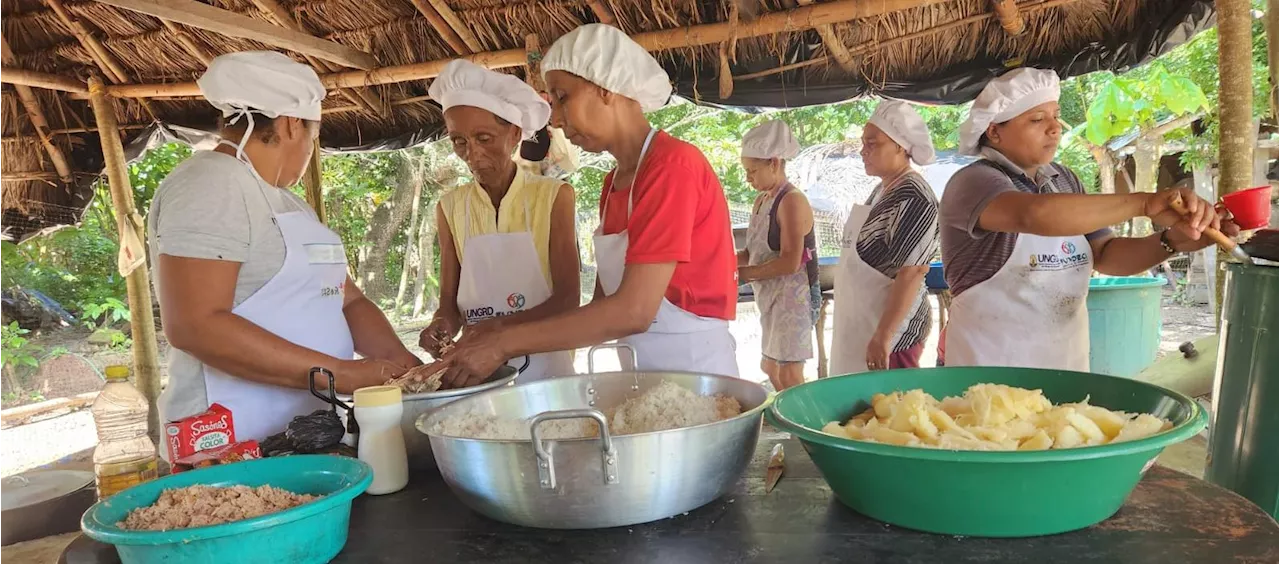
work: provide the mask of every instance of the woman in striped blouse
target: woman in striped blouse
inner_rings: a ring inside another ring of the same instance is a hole
[[[897,101],[884,101],[876,109],[863,131],[861,153],[867,173],[882,180],[865,205],[854,205],[844,229],[840,267],[836,281],[835,329],[831,367],[834,375],[873,370],[917,367],[931,326],[931,314],[923,281],[938,247],[938,203],[932,188],[910,163],[921,165],[933,162],[934,153],[926,123],[910,105]]]

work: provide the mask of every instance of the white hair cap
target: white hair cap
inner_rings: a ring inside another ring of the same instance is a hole
[[[448,63],[441,73],[431,84],[428,90],[429,95],[446,110],[456,106],[468,106],[486,110],[521,129],[523,139],[530,139],[549,122],[551,110],[549,104],[530,86],[515,76],[490,70],[466,60],[458,59]]]
[[[245,133],[237,146],[237,158],[243,157],[243,149],[255,128],[251,111],[272,118],[287,116],[313,121],[321,121],[321,103],[326,95],[325,88],[312,68],[297,62],[278,52],[266,51],[247,51],[226,54],[214,58],[197,82],[203,96],[234,125],[243,116],[248,123]]]
[[[314,121],[321,120],[321,102],[327,94],[315,71],[309,66],[299,63],[280,53],[271,51],[248,51],[221,55],[211,61],[206,71],[197,82],[203,96],[226,117],[253,111],[271,118],[288,116]]]
[[[789,126],[781,120],[769,120],[753,128],[743,136],[741,156],[745,158],[790,160],[796,157],[800,151],[800,146],[793,136]]]
[[[935,161],[935,153],[928,128],[923,119],[912,105],[898,100],[884,100],[878,104],[868,122],[876,126],[907,152],[911,159],[918,165],[926,165]]]
[[[558,70],[573,74],[612,92],[637,101],[646,113],[664,107],[671,97],[672,87],[667,73],[647,51],[618,28],[602,24],[587,24],[577,28],[555,41],[545,54],[541,62],[542,75]]]
[[[988,83],[973,103],[967,119],[961,126],[959,152],[965,155],[977,155],[979,151],[979,142],[989,125],[1004,123],[1039,105],[1059,99],[1060,93],[1059,77],[1054,71],[1025,67],[1010,71]]]

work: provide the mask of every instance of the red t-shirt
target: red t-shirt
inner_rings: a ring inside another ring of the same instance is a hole
[[[629,231],[626,264],[678,263],[664,297],[677,306],[698,316],[731,320],[735,317],[737,298],[737,263],[727,202],[716,173],[699,148],[659,131],[651,142],[633,186],[635,197],[630,219],[626,220],[630,188],[602,195],[602,206],[606,206],[603,224],[605,234],[617,234],[625,228]],[[604,183],[605,192],[611,189],[614,172],[609,172]]]

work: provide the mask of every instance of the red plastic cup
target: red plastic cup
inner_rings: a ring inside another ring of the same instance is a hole
[[[1229,211],[1234,222],[1243,230],[1259,229],[1267,226],[1270,222],[1271,202],[1271,186],[1262,186],[1230,193],[1222,197],[1221,205]]]

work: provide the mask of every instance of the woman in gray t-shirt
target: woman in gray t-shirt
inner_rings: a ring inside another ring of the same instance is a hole
[[[274,52],[241,52],[217,57],[199,82],[204,97],[223,112],[222,143],[214,150],[197,153],[166,178],[157,191],[149,216],[152,262],[165,333],[171,346],[169,380],[159,402],[162,419],[170,421],[200,413],[216,402],[233,411],[237,439],[260,440],[284,430],[292,418],[325,406],[307,391],[312,367],[324,368],[335,376],[335,388],[344,393],[384,382],[421,362],[405,348],[382,313],[351,281],[341,240],[287,189],[299,179],[308,164],[318,133],[324,89],[312,69]]]
[[[1091,274],[1130,275],[1145,271],[1176,253],[1195,251],[1212,243],[1199,234],[1211,225],[1235,234],[1235,225],[1221,222],[1212,205],[1185,188],[1153,193],[1088,195],[1073,172],[1053,161],[1061,138],[1058,76],[1052,71],[1022,67],[989,82],[975,102],[960,132],[961,153],[984,157],[951,177],[940,207],[942,257],[953,299],[944,339],[947,366],[1013,366],[1088,371],[1088,321],[1085,299]],[[1139,238],[1116,238],[1108,226],[1139,216],[1149,216],[1156,224],[1175,227],[1155,235]],[[1182,217],[1169,203],[1181,197],[1191,215]]]

